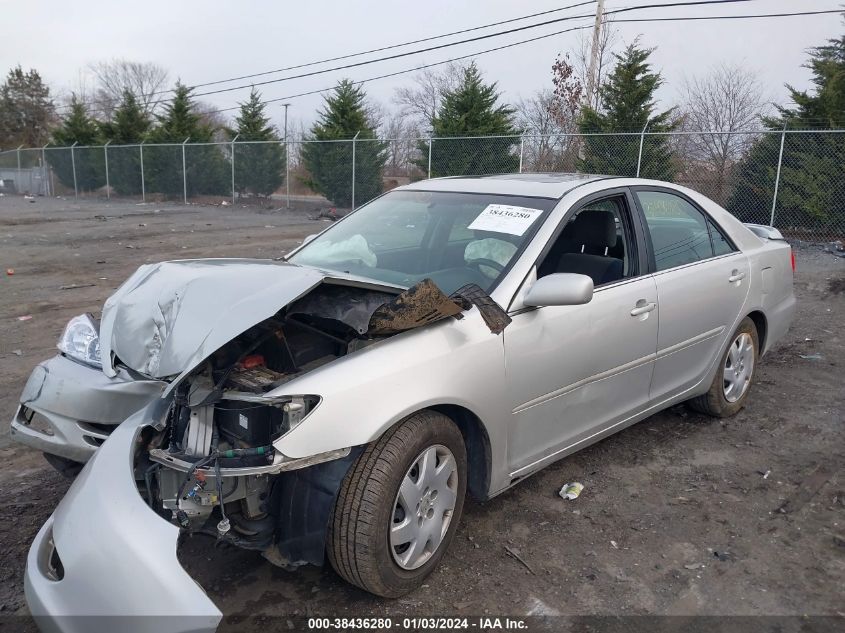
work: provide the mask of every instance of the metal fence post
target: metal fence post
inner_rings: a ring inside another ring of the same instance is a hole
[[[104,163],[105,171],[106,185],[107,199],[110,199],[110,184],[109,175],[108,154],[107,150],[108,146],[111,142],[111,140],[108,140],[103,147],[104,151]]]
[[[355,189],[356,167],[356,149],[357,139],[360,133],[360,129],[353,138],[352,141],[352,179],[351,202],[351,210],[354,211],[355,209]]]
[[[17,157],[17,171],[20,172],[21,170],[21,156],[20,151],[23,146],[23,145],[18,146],[18,147],[16,151]],[[18,172],[18,177],[20,180],[20,175]]]
[[[76,169],[75,160],[75,154],[74,149],[78,142],[79,141],[75,141],[70,149],[71,153],[72,167],[73,178],[74,186],[75,198],[78,199],[78,190]]]
[[[188,205],[187,204],[187,177],[186,170],[185,149],[185,145],[188,141],[190,137],[188,137],[183,142],[181,146],[182,150],[182,160],[183,182],[183,188],[184,204]]]
[[[45,195],[49,197],[51,195],[49,179],[49,169],[46,160],[46,148],[51,143],[47,142],[41,149],[42,159],[42,172],[44,181]]]
[[[519,173],[523,173],[523,166],[524,144],[524,133],[520,138],[520,143],[519,166]]]
[[[431,179],[432,152],[433,142],[434,138],[433,137],[429,137],[428,157],[428,161],[427,178]]]
[[[648,125],[649,125],[649,121],[647,120],[645,125],[642,130],[640,137],[639,149],[637,165],[636,173],[636,177],[640,177],[641,166],[643,151],[644,139]]]
[[[142,202],[145,202],[145,183],[144,166],[143,145],[145,141],[143,141],[139,144],[140,166],[141,183],[142,195]]]
[[[231,142],[231,172],[232,194],[232,204],[235,205],[235,197],[236,193],[235,186],[235,143],[240,135],[241,134],[237,134]]]
[[[290,171],[289,167],[290,153],[290,149],[287,137],[284,142],[285,152],[285,174],[286,196],[286,208],[289,209],[290,207]]]
[[[778,193],[784,147],[787,125],[787,123],[785,123],[782,131],[776,175],[770,219],[770,226],[774,226],[775,215],[775,211]]]

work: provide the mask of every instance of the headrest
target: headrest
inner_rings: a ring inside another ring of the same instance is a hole
[[[612,212],[601,210],[584,210],[574,220],[572,240],[582,245],[601,248],[612,248],[616,245],[617,235],[615,217]]]

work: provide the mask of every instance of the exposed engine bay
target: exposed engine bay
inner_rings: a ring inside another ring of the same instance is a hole
[[[301,423],[320,402],[318,395],[274,396],[272,391],[293,379],[396,334],[448,318],[463,318],[462,312],[476,305],[492,333],[500,333],[511,320],[477,285],[466,286],[448,297],[428,278],[400,294],[326,282],[233,339],[212,354],[174,387],[164,423],[144,429],[134,463],[139,490],[154,510],[189,533],[205,533],[243,548],[262,551],[269,560],[284,567],[321,562],[322,536],[339,482],[357,454],[354,448],[293,460],[284,457],[272,444]],[[309,507],[294,508],[295,512],[312,513],[306,522],[290,518],[298,494]],[[306,553],[279,545],[300,537],[309,543]],[[308,492],[308,486],[315,486],[320,493]]]

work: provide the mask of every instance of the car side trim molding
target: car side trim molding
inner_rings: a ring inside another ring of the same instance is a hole
[[[652,353],[606,371],[598,373],[543,395],[539,396],[520,405],[513,409],[512,414],[518,414],[528,409],[569,393],[588,384],[600,381],[617,375],[636,368],[655,360],[656,354]]]
[[[720,326],[691,338],[680,342],[658,351],[656,357],[660,359],[692,346],[703,341],[708,340],[721,334],[725,330],[725,326]]]

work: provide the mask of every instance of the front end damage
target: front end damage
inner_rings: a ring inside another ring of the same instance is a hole
[[[323,564],[325,531],[341,480],[363,447],[351,447],[295,459],[286,458],[276,447],[280,439],[303,422],[320,403],[320,394],[291,395],[282,386],[311,371],[402,332],[448,318],[462,318],[462,310],[478,305],[491,331],[501,332],[509,317],[477,287],[466,287],[448,298],[431,280],[425,280],[400,293],[329,283],[320,286],[225,344],[168,390],[170,401],[165,418],[141,433],[135,466],[140,492],[156,512],[188,533],[205,534],[242,548],[260,551],[274,564],[291,569],[303,564]]]
[[[132,371],[167,385],[162,394],[119,426],[89,462],[31,546],[26,573],[26,598],[42,629],[63,631],[120,630],[192,631],[215,630],[221,613],[177,562],[176,549],[180,535],[205,534],[235,546],[261,552],[272,563],[290,569],[306,564],[323,564],[326,530],[340,483],[363,448],[359,445],[291,459],[278,448],[281,438],[307,421],[333,387],[326,384],[322,393],[297,393],[295,379],[406,331],[446,319],[463,318],[463,312],[476,306],[492,332],[501,332],[510,319],[478,286],[467,286],[448,297],[428,279],[406,290],[338,277],[298,266],[237,262],[232,280],[248,279],[235,287],[220,281],[232,272],[215,261],[177,263],[141,268],[107,303],[101,326],[104,374]],[[256,276],[275,291],[257,297]],[[170,616],[165,619],[123,617],[140,614]],[[207,299],[216,287],[216,303]]]

